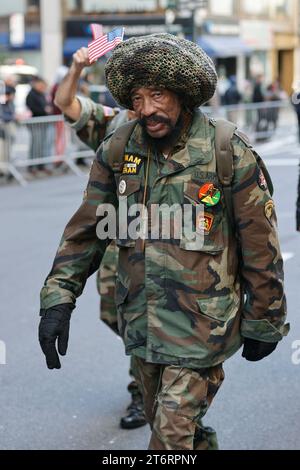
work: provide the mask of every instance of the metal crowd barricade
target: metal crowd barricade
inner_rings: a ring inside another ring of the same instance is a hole
[[[12,145],[15,135],[15,122],[5,122],[0,119],[0,173],[3,175],[11,175],[17,179],[21,183],[22,178],[19,177],[18,173],[14,166],[11,162],[12,158]]]
[[[24,170],[30,171],[30,169],[50,166],[54,168],[60,164],[66,164],[76,175],[81,176],[85,174],[79,167],[78,159],[94,157],[94,152],[81,143],[75,132],[64,121],[63,115],[27,119],[18,123],[15,139],[11,139],[4,124],[0,124],[0,172],[10,173],[20,184],[25,186],[28,182]],[[296,119],[294,110],[289,100],[269,101],[261,103],[245,103],[236,105],[217,107],[203,105],[202,110],[211,117],[223,117],[236,123],[240,129],[248,135],[252,142],[270,138],[274,136],[280,137],[291,133],[292,129],[296,129]]]
[[[243,103],[236,105],[230,105],[218,107],[208,106],[204,106],[203,109],[210,117],[221,117],[233,122],[254,141],[269,139],[276,135],[277,137],[289,133],[296,123],[295,114],[292,105],[289,100],[282,100],[278,101],[266,101],[259,103]]]
[[[25,168],[29,173],[36,169],[49,169],[49,165],[53,168],[64,163],[77,175],[82,177],[85,173],[81,171],[76,162],[79,159],[89,158],[94,156],[94,152],[81,142],[74,131],[65,122],[63,116],[59,115],[54,116],[36,117],[20,121],[17,126],[16,138],[12,141],[5,137],[5,145],[8,146],[10,158],[2,165],[6,172],[14,176],[21,185],[26,186],[27,182],[24,172]]]

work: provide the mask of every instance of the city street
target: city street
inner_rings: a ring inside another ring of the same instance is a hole
[[[1,299],[0,328],[0,340],[6,344],[6,365],[0,365],[0,449],[63,449],[130,450],[147,448],[150,433],[148,427],[128,431],[119,429],[119,421],[131,399],[126,388],[130,380],[128,374],[129,359],[125,357],[122,343],[99,319],[99,300],[97,295],[95,277],[90,278],[83,295],[78,300],[72,319],[68,354],[62,361],[62,370],[48,371],[39,346],[37,336],[40,288],[50,268],[64,226],[81,201],[86,180],[71,174],[33,182],[24,188],[14,184],[0,188],[1,233],[0,254]],[[300,360],[292,346],[294,341],[300,340],[299,290],[300,262],[300,233],[295,232],[295,205],[300,147],[292,133],[277,140],[259,144],[256,148],[267,163],[273,179],[282,248],[285,261],[286,289],[291,330],[272,355],[260,362],[252,363],[242,358],[240,351],[225,364],[226,379],[204,421],[218,431],[220,449],[300,449],[300,411],[299,402],[300,380],[300,365],[292,362],[292,355]]]

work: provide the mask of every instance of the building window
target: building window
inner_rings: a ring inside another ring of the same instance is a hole
[[[40,0],[27,0],[27,9],[33,11],[35,11],[39,10],[40,6]]]
[[[73,13],[71,12],[75,12],[79,13],[82,12],[82,0],[67,0],[67,8],[68,12]]]
[[[262,0],[254,2],[253,0],[243,0],[243,8],[245,13],[247,14],[260,16],[264,16],[268,15],[269,4],[268,0]]]
[[[217,16],[231,16],[233,13],[233,0],[222,0],[222,2],[219,1],[221,0],[210,0],[210,13]]]
[[[129,11],[155,11],[159,3],[161,3],[156,0],[139,0],[137,3],[137,0],[102,0],[101,2],[98,0],[82,0],[83,13],[111,12],[111,13],[120,11],[124,12]]]
[[[278,15],[291,16],[292,12],[292,8],[291,1],[289,0],[275,0],[275,14]]]

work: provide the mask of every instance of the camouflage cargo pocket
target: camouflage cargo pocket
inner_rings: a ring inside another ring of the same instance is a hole
[[[197,299],[197,303],[200,311],[200,314],[213,320],[217,320],[224,323],[230,319],[235,317],[240,307],[240,299],[238,295],[233,291],[228,294],[221,296],[207,298]]]
[[[167,366],[162,377],[162,385],[161,390],[157,398],[158,403],[160,406],[163,414],[173,413],[188,418],[193,419],[197,416],[207,400],[208,388],[209,383],[207,375],[204,377],[197,371],[185,368],[180,368],[177,366]]]
[[[136,302],[132,302],[132,298],[136,295],[129,279],[128,278],[118,277],[116,283],[116,292],[115,299],[118,315],[118,325],[121,336],[125,337],[126,346],[138,346],[140,340],[143,345],[145,342],[145,338],[141,338],[140,331],[146,331],[147,327],[145,323],[147,323],[147,317],[145,316],[143,307],[137,309]],[[132,323],[138,320],[138,325],[132,329]],[[128,334],[128,333],[130,333],[130,338]]]
[[[183,235],[180,241],[180,248],[191,251],[198,251],[205,252],[212,255],[220,253],[224,250],[223,221],[223,208],[221,203],[218,204],[212,207],[206,207],[201,204],[198,196],[200,185],[193,182],[184,182],[184,204],[191,204],[193,210],[191,223],[193,232],[197,233],[199,229],[199,224],[201,224],[203,234],[197,241],[191,241],[186,237],[184,229],[183,231]],[[203,212],[197,213],[196,209],[202,205]]]

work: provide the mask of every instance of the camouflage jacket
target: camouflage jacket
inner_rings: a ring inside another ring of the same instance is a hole
[[[234,156],[234,177],[232,189],[237,234],[240,240],[240,251],[237,247],[237,239],[230,224],[222,196],[218,204],[206,208],[211,227],[200,247],[191,246],[184,236],[179,240],[145,240],[145,250],[141,250],[139,242],[129,238],[116,240],[120,249],[116,295],[119,329],[124,340],[127,354],[134,354],[154,363],[171,364],[193,368],[208,367],[224,361],[240,347],[243,336],[268,342],[277,342],[288,332],[288,325],[284,325],[286,310],[283,282],[283,264],[278,243],[275,209],[268,189],[260,179],[260,172],[252,148],[235,135],[232,141]],[[142,201],[143,195],[147,149],[142,136],[141,127],[137,125],[125,149],[124,164],[114,165],[109,164],[110,136],[103,141],[93,165],[83,202],[66,227],[51,271],[41,292],[41,307],[46,308],[66,302],[74,303],[81,294],[88,276],[96,270],[109,242],[97,238],[96,229],[99,219],[96,215],[97,205],[110,202],[115,208],[126,195],[128,206]],[[162,155],[151,156],[147,205],[183,203],[197,205],[199,189],[204,183],[211,182],[218,186],[214,145],[214,124],[200,111],[195,113],[192,124],[174,148],[167,161]],[[134,174],[128,174],[128,156],[132,156],[136,166]]]

